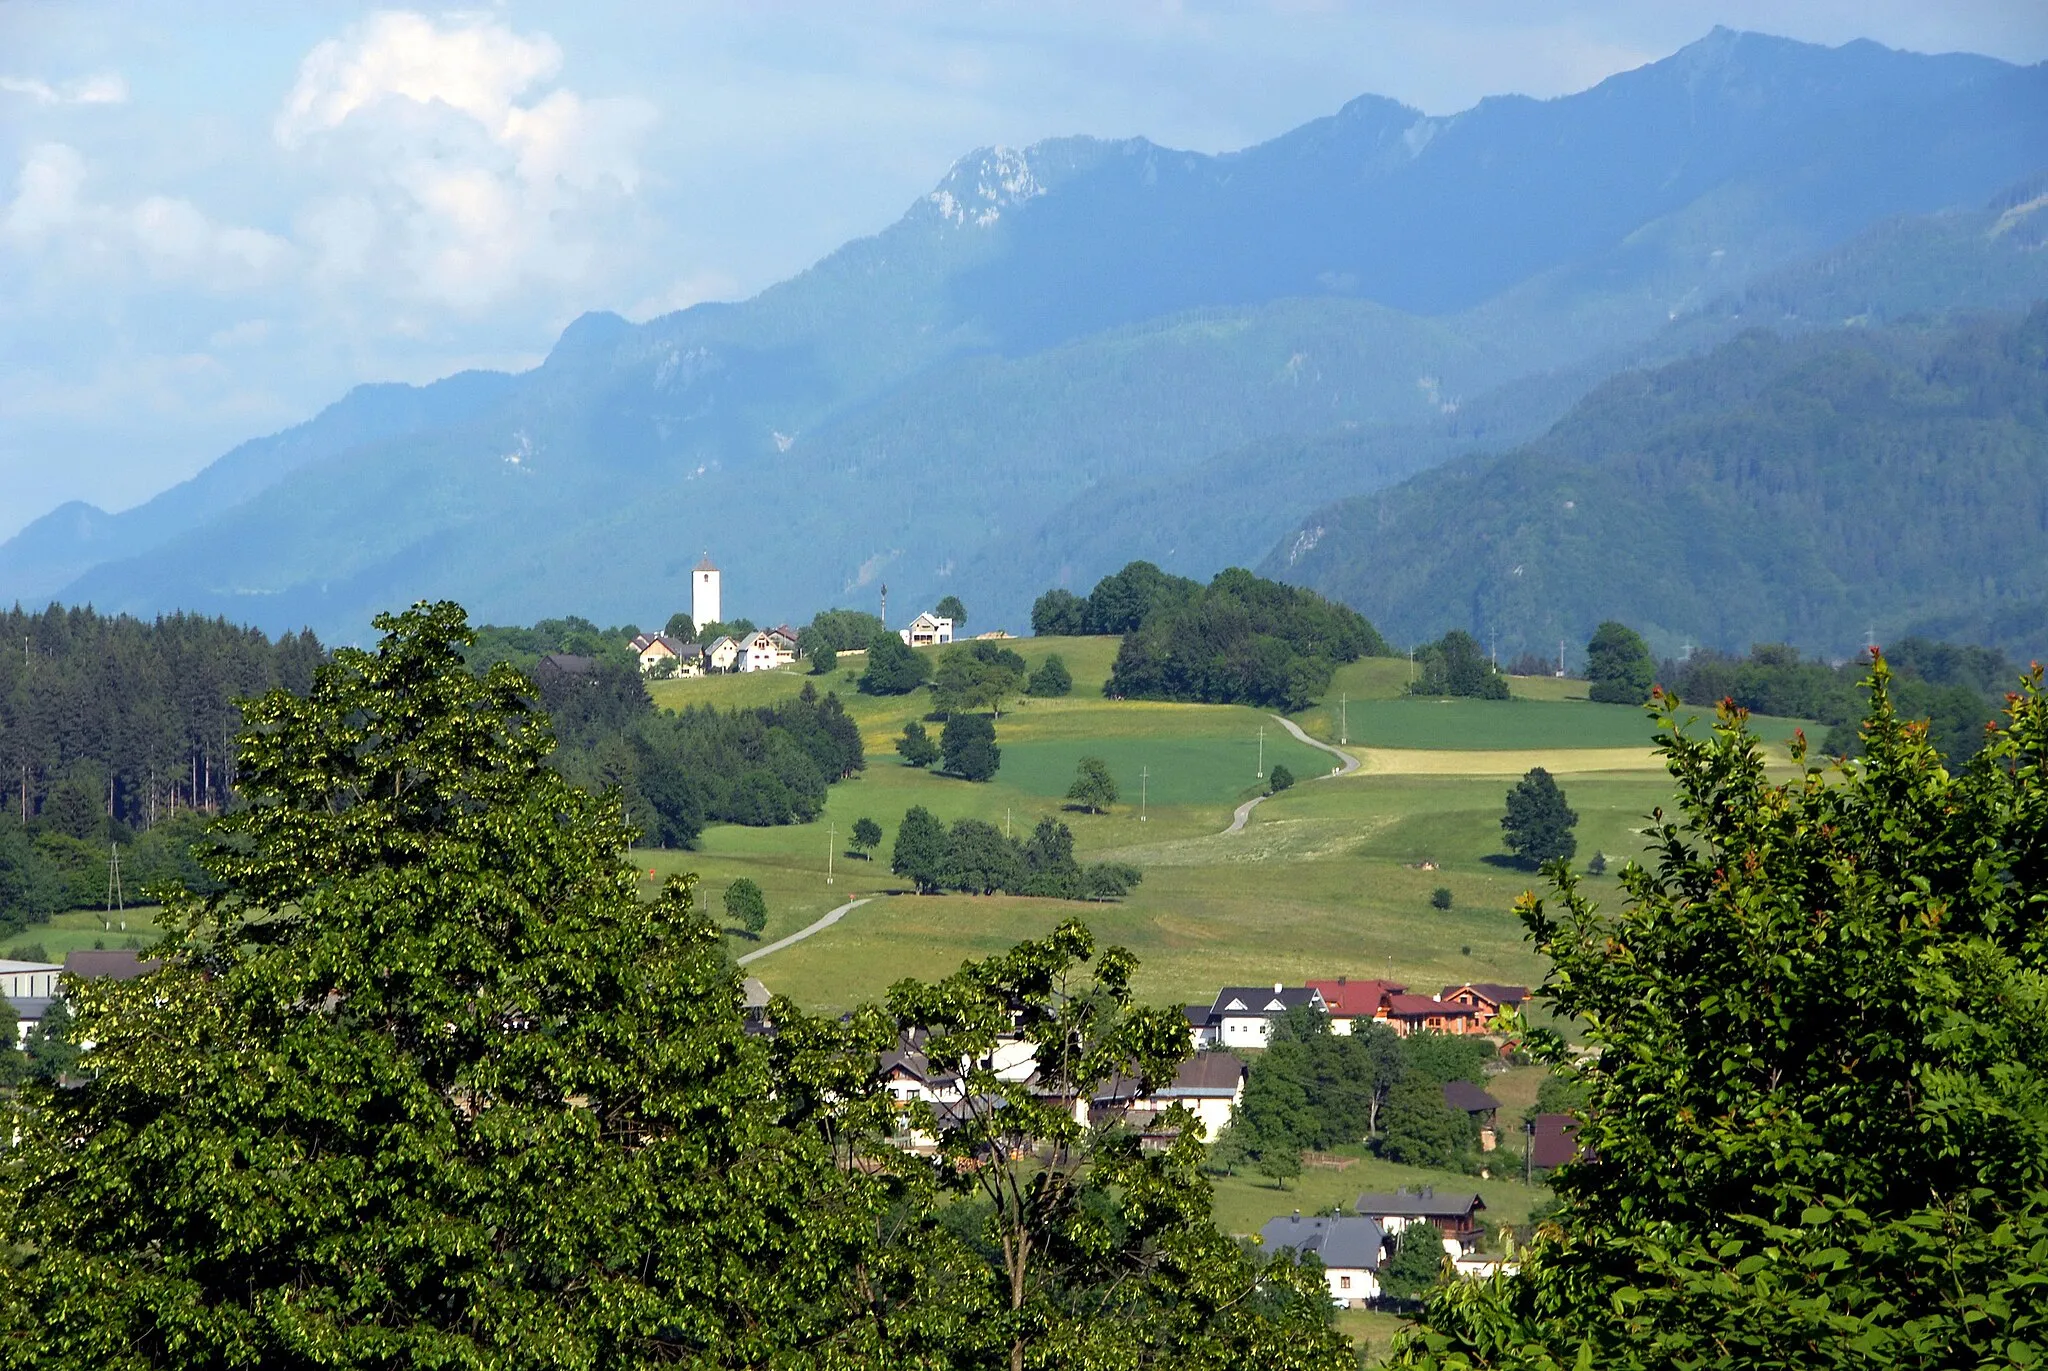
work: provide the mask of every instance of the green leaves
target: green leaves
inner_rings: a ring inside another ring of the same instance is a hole
[[[1404,1345],[1407,1365],[1562,1365],[1589,1349],[1601,1367],[2020,1365],[2048,1335],[2048,1281],[2022,1252],[2048,1254],[2048,1045],[2039,1031],[2043,1009],[2048,818],[2041,772],[2048,722],[2037,673],[2013,700],[2009,725],[1961,775],[1947,772],[1922,727],[1899,720],[1883,662],[1872,671],[1863,763],[1774,781],[1740,711],[1724,707],[1711,737],[1691,736],[1666,712],[1659,741],[1680,791],[1679,818],[1657,817],[1652,864],[1627,867],[1618,911],[1596,909],[1564,866],[1552,865],[1553,897],[1526,901],[1522,917],[1554,968],[1542,992],[1556,1011],[1584,1023],[1593,1053],[1573,1073],[1586,1090],[1585,1159],[1556,1173],[1563,1210],[1513,1282],[1435,1296],[1426,1318],[1437,1336]]]

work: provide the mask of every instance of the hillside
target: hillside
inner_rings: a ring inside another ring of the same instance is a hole
[[[1503,97],[1441,119],[1372,96],[1263,145],[1216,157],[1083,137],[970,154],[895,224],[742,304],[702,306],[637,325],[603,314],[576,321],[534,372],[369,398],[388,421],[362,422],[360,394],[279,439],[241,449],[185,486],[122,516],[67,507],[0,548],[0,596],[50,594],[144,614],[177,606],[356,638],[373,611],[427,594],[458,596],[483,618],[523,622],[571,609],[613,621],[665,615],[690,561],[709,547],[753,618],[795,617],[887,578],[909,602],[955,590],[988,622],[1019,621],[1029,592],[1052,574],[1083,586],[1157,539],[1200,575],[1246,554],[1210,545],[1231,508],[1260,507],[1246,552],[1264,546],[1306,502],[1372,488],[1475,444],[1522,441],[1643,347],[1696,347],[1737,326],[1721,316],[1654,346],[1650,340],[1766,275],[1833,250],[1883,221],[1981,203],[2039,168],[2048,133],[2048,68],[1901,53],[1858,42],[1835,50],[1719,30],[1675,55],[1556,101]],[[1483,396],[1502,397],[1483,435],[1462,419]],[[1294,454],[1277,489],[1266,482],[1260,452]]]
[[[1466,458],[1374,495],[1342,501],[1311,516],[1272,552],[1265,569],[1353,604],[1399,643],[1465,627],[1506,655],[1583,642],[1600,619],[1622,618],[1663,649],[1782,640],[1838,655],[1917,626],[1954,626],[1959,616],[2018,614],[2048,596],[2048,572],[2037,553],[2048,526],[2048,304],[2019,319],[1988,315],[1946,325],[1908,323],[1790,335],[1752,330],[1703,357],[1606,381],[1541,439],[1500,456]],[[2040,639],[2017,634],[1993,642],[2023,659],[2040,651]]]

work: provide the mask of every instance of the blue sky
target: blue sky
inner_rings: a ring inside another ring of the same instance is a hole
[[[970,148],[1083,132],[1217,152],[1265,139],[1371,91],[1445,114],[1493,93],[1564,94],[1666,54],[1720,23],[1834,44],[1860,36],[1919,51],[1972,50],[2026,63],[2048,59],[2048,4],[2030,0],[1728,0],[1437,0],[1421,3],[1094,3],[663,4],[521,0],[456,10],[186,0],[0,0],[0,537],[68,498],[122,509],[189,475],[236,442],[300,421],[361,380],[427,380],[467,366],[532,366],[570,318],[599,307],[642,318],[705,299],[741,298],[894,219]]]

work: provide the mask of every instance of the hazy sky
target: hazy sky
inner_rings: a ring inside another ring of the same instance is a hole
[[[704,299],[743,297],[895,218],[969,149],[1070,133],[1145,137],[1213,152],[1259,142],[1370,91],[1446,114],[1493,93],[1564,94],[1671,52],[1720,23],[1835,44],[1861,36],[1920,51],[1972,50],[2031,64],[2048,58],[2048,0],[1418,0],[1414,3],[1089,3],[667,4],[524,0],[453,11],[192,0],[0,0],[0,537],[69,497],[121,509],[190,474],[236,442],[302,420],[361,380],[426,380],[466,366],[525,367],[539,361],[564,323],[593,307],[642,318]]]

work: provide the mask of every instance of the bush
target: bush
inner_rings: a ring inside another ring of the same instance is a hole
[[[1027,692],[1034,697],[1049,698],[1069,695],[1073,686],[1072,676],[1061,656],[1055,653],[1049,655],[1029,677],[1027,685]]]
[[[1430,898],[1430,902],[1433,908],[1442,911],[1447,911],[1453,908],[1454,899],[1452,891],[1446,887],[1438,887],[1433,892]]]
[[[1267,794],[1274,795],[1292,787],[1295,783],[1295,778],[1292,773],[1285,765],[1277,764],[1269,770]]]
[[[1437,1285],[1444,1275],[1447,1255],[1440,1235],[1433,1225],[1423,1220],[1405,1225],[1397,1238],[1394,1252],[1381,1269],[1379,1276],[1381,1288],[1391,1297],[1404,1300],[1418,1299]]]

